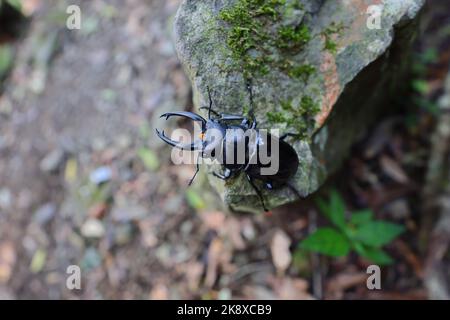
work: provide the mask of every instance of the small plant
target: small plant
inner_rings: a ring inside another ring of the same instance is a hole
[[[301,242],[299,246],[300,248],[333,257],[340,257],[348,255],[351,250],[377,264],[382,265],[392,264],[393,260],[382,248],[398,236],[404,231],[404,227],[400,225],[388,222],[378,220],[374,220],[374,213],[370,210],[354,211],[347,219],[345,214],[346,210],[344,201],[336,191],[332,191],[328,203],[320,199],[317,203],[320,210],[333,225],[335,227],[324,227],[320,228]]]

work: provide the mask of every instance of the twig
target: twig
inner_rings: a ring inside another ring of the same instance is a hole
[[[320,256],[316,253],[311,253],[311,260],[313,273],[312,282],[312,287],[313,295],[318,299],[323,299],[323,281],[322,274],[321,261]],[[308,213],[309,219],[309,223],[308,230],[310,234],[316,231],[317,227],[317,212],[314,210],[310,210]]]
[[[446,93],[439,103],[442,111],[434,134],[432,140],[432,148],[428,168],[426,183],[423,194],[424,200],[423,215],[424,217],[423,226],[421,230],[421,238],[427,240],[428,247],[427,248],[425,264],[425,283],[431,299],[450,299],[450,292],[448,280],[446,278],[447,267],[443,260],[450,247],[450,186],[447,184],[450,179],[450,114],[447,112],[450,108],[450,73],[446,85]]]

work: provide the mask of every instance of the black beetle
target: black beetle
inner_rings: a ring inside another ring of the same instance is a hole
[[[247,87],[250,97],[250,116],[254,119],[251,121],[245,116],[218,113],[212,109],[213,103],[210,91],[208,87],[209,107],[203,107],[199,109],[208,109],[208,120],[197,114],[185,111],[165,113],[160,117],[168,119],[173,116],[185,117],[195,121],[201,123],[201,140],[197,140],[189,144],[182,144],[167,137],[163,131],[156,130],[157,135],[164,141],[172,146],[183,150],[200,151],[199,156],[214,159],[219,156],[215,151],[219,150],[223,160],[228,153],[233,155],[232,161],[222,163],[224,169],[223,173],[213,172],[214,176],[223,180],[227,180],[244,171],[247,179],[257,194],[265,211],[268,211],[261,192],[255,183],[255,179],[260,181],[266,189],[271,190],[287,186],[300,197],[299,192],[288,182],[298,171],[299,161],[296,151],[284,140],[290,136],[298,136],[290,133],[282,135],[278,138],[267,133],[263,135],[258,128],[253,109],[253,97],[250,83]],[[271,147],[276,138],[279,148],[279,159],[283,163],[275,174],[269,175],[262,175],[260,169],[270,167],[271,163],[263,162],[260,156],[260,149],[264,146],[268,156],[271,157]],[[237,162],[237,147],[243,144],[245,152],[245,160],[242,164]],[[191,185],[199,171],[199,162],[197,157],[196,172],[188,184]],[[213,139],[210,133],[214,131],[221,132],[220,139]],[[254,133],[253,139],[244,133],[250,130]],[[218,118],[211,118],[212,113]],[[240,124],[235,123],[240,120]]]

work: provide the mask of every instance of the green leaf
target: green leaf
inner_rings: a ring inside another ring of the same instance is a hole
[[[342,230],[346,230],[345,215],[345,205],[341,197],[336,190],[332,190],[330,194],[330,199],[328,205],[323,199],[317,199],[316,203],[319,208],[320,212],[326,216],[329,221]]]
[[[47,253],[46,251],[42,249],[38,249],[35,253],[33,257],[30,265],[30,269],[32,273],[37,273],[41,272],[45,265],[47,257]]]
[[[316,200],[316,204],[318,207],[320,212],[327,217],[328,220],[331,220],[330,215],[331,217],[329,205],[322,199],[321,198],[317,198]]]
[[[393,259],[385,252],[382,249],[370,247],[366,247],[361,245],[362,246],[355,246],[355,250],[359,255],[368,259],[372,262],[377,264],[380,265],[388,265],[393,263]]]
[[[332,228],[319,228],[316,232],[312,234],[300,243],[300,247],[307,250],[315,252],[334,257],[346,256],[350,250],[350,244],[347,238],[339,232]]]
[[[13,60],[13,52],[10,46],[4,45],[0,47],[0,78],[2,78],[9,70],[12,64]]]
[[[430,91],[430,87],[427,81],[418,79],[412,81],[412,85],[413,89],[419,93],[424,95]]]
[[[189,205],[193,208],[197,210],[201,210],[205,208],[206,207],[205,203],[201,197],[194,191],[190,189],[188,190],[187,190],[185,195]]]
[[[381,221],[371,221],[371,222],[361,225],[357,228],[354,234],[354,238],[365,244],[369,246],[376,247],[380,247],[389,243],[398,236],[404,231],[404,227],[400,225],[392,223]]]
[[[343,231],[346,227],[345,218],[345,204],[342,198],[336,190],[332,190],[330,195],[329,216],[330,221]]]
[[[367,209],[367,210],[356,211],[352,213],[350,221],[350,223],[357,226],[360,225],[365,224],[373,220],[373,213],[371,210]]]
[[[428,49],[420,55],[420,57],[423,63],[428,64],[433,63],[437,63],[439,60],[439,54],[436,48],[431,48],[429,49]]]
[[[298,270],[301,274],[299,275],[305,275],[310,272],[311,267],[310,258],[310,253],[306,250],[302,248],[297,248],[294,252],[292,258],[292,266]]]
[[[151,150],[146,148],[142,148],[138,150],[138,155],[141,160],[147,169],[154,171],[158,169],[160,164],[157,156],[154,151]]]
[[[6,0],[7,3],[16,9],[16,10],[21,12],[22,11],[22,7],[21,0]]]

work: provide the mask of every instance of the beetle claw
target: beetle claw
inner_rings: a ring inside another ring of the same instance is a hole
[[[184,150],[194,151],[195,150],[199,150],[201,146],[201,144],[200,143],[200,147],[198,143],[194,142],[190,144],[183,144],[180,142],[175,141],[166,136],[164,130],[161,131],[161,132],[157,129],[155,129],[157,134],[159,138],[168,144],[179,149]]]
[[[174,147],[184,150],[189,150],[193,151],[196,150],[200,150],[202,146],[202,142],[200,141],[194,142],[190,144],[183,144],[180,142],[175,141],[166,136],[164,130],[161,132],[156,129],[156,134],[157,132],[158,137],[168,144]],[[204,130],[207,120],[202,117],[192,112],[182,111],[172,112],[162,114],[159,118],[165,118],[167,121],[170,117],[177,116],[187,118],[194,121],[202,123],[202,129]]]
[[[180,111],[178,112],[174,112],[166,113],[160,116],[160,118],[166,118],[166,120],[173,116],[177,116],[184,117],[190,119],[194,121],[202,122],[203,125],[205,125],[207,121],[202,117],[201,116],[191,112],[184,111]]]

